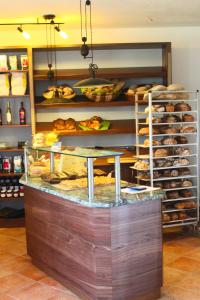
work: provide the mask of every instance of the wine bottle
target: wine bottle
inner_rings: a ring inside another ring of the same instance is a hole
[[[6,115],[6,121],[8,125],[12,124],[12,115],[11,110],[10,103],[8,100],[7,104]]]
[[[0,125],[2,125],[2,111],[0,107]]]
[[[20,125],[25,125],[26,123],[26,112],[22,101],[21,104],[19,111],[19,115]]]

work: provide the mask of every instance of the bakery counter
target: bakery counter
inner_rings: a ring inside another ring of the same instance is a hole
[[[33,263],[45,272],[79,295],[81,299],[92,300],[96,299],[115,300],[142,300],[152,300],[160,298],[160,290],[162,283],[162,241],[161,218],[161,202],[162,192],[156,189],[151,192],[140,192],[134,195],[123,193],[117,203],[113,185],[95,187],[95,197],[93,202],[89,203],[87,199],[87,192],[84,188],[72,193],[72,191],[63,191],[40,180],[22,177],[21,181],[25,186],[25,206],[27,241],[27,252],[31,257]]]

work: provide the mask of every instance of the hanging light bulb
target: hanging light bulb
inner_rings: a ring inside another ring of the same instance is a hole
[[[22,34],[24,38],[28,40],[29,38],[30,40],[30,34],[22,29],[22,26],[18,26],[20,27],[17,27],[17,30]]]
[[[59,34],[62,38],[67,39],[68,38],[68,34],[62,30],[61,30],[59,26],[55,26],[54,28]]]

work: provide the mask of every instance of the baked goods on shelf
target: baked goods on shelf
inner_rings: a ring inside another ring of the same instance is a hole
[[[165,108],[166,112],[174,112],[174,105],[171,103],[169,103],[165,105]]]
[[[166,126],[168,127],[165,126],[164,128],[164,126],[160,128],[160,132],[163,134],[174,134],[179,133],[179,129],[175,127],[170,127]]]
[[[192,126],[183,126],[180,130],[181,133],[195,133],[196,132],[196,128]]]
[[[103,121],[101,117],[95,116],[91,118],[83,121],[81,121],[78,123],[82,126],[83,126],[93,129],[98,130],[100,128],[101,124],[102,120]]]
[[[184,180],[183,179],[181,186],[184,187],[192,187],[193,186],[193,182],[190,180],[186,180],[188,179]]]
[[[184,220],[188,218],[188,215],[184,212],[179,212],[178,215],[178,219],[180,220]]]
[[[184,90],[184,86],[182,84],[176,83],[172,83],[174,84],[170,84],[167,88],[168,91],[180,91]]]
[[[182,102],[180,103],[176,103],[174,109],[174,110],[178,112],[183,111],[191,111],[191,107],[188,103]]]
[[[53,129],[56,131],[75,131],[76,129],[76,123],[74,119],[70,118],[66,119],[68,120],[64,120],[60,118],[58,119],[53,121]]]
[[[177,142],[177,144],[188,144],[188,139],[184,136],[179,136],[175,137],[175,139]]]
[[[143,160],[141,160],[137,161],[134,165],[134,168],[138,170],[148,170],[149,168],[149,161],[145,160],[147,161]]]
[[[161,140],[161,143],[164,145],[173,145],[177,144],[177,140],[174,138],[165,138]]]
[[[173,165],[173,160],[169,159],[156,159],[155,162],[155,167],[159,167],[160,168],[165,167],[169,167]]]
[[[179,173],[180,172],[176,169],[171,169],[173,170],[164,170],[163,173],[163,177],[178,177]]]
[[[171,221],[175,221],[179,219],[179,217],[177,213],[174,212],[170,214]]]
[[[177,158],[179,159],[175,159],[173,163],[174,166],[183,166],[191,164],[190,163],[190,161],[188,159],[184,158]]]
[[[182,176],[186,176],[191,175],[191,171],[190,168],[180,168],[179,171],[179,175]]]
[[[170,218],[169,214],[165,213],[161,216],[163,216],[163,222],[165,223],[170,222],[171,218]]]
[[[174,149],[174,154],[180,156],[186,156],[191,154],[191,150],[188,148],[180,147],[178,147]]]
[[[163,157],[171,155],[170,154],[170,149],[164,148],[158,148],[160,149],[156,149],[154,152],[154,156],[157,157]]]
[[[161,145],[161,141],[157,140],[153,140],[152,142],[153,146],[160,145]],[[144,142],[144,146],[149,146],[150,144],[150,143],[149,139],[145,139]]]
[[[165,123],[174,123],[181,122],[181,118],[178,116],[173,114],[171,115],[166,115],[162,118],[162,122]]]
[[[167,199],[176,199],[180,198],[180,195],[178,191],[167,191],[166,193]]]
[[[142,127],[144,128],[140,128],[139,133],[139,135],[148,135],[149,133],[149,127]],[[152,128],[153,135],[154,134],[159,134],[160,132],[158,128]]]
[[[182,121],[185,122],[194,122],[195,120],[193,115],[188,114],[184,114],[182,117]]]
[[[188,189],[188,191],[186,188],[185,190],[181,190],[180,192],[180,196],[184,198],[189,198],[193,196],[193,195],[192,191]]]
[[[151,110],[153,112],[165,112],[165,105],[154,104],[156,105],[152,105]],[[149,107],[146,107],[145,109],[145,113],[148,113],[149,111]]]

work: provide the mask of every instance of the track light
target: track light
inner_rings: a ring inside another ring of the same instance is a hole
[[[63,38],[66,39],[68,38],[68,34],[61,30],[59,26],[60,25],[54,27],[54,28],[58,33],[59,31],[59,35]]]
[[[22,29],[22,25],[21,27],[19,26],[18,25],[17,29],[23,36],[24,38],[28,40],[29,38],[30,40],[30,34]]]

